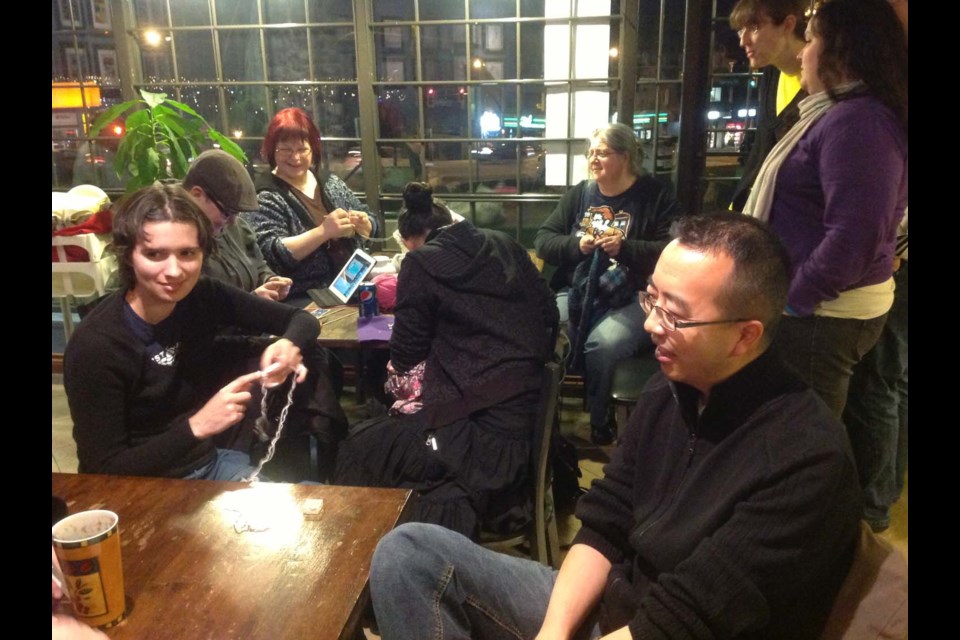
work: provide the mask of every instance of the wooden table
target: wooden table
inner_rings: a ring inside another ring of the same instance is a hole
[[[357,305],[341,305],[332,308],[323,316],[319,320],[321,324],[321,331],[317,341],[321,346],[330,348],[353,349],[369,348],[376,349],[389,349],[389,340],[371,340],[359,342],[357,329],[359,314],[359,309]],[[318,309],[316,303],[312,302],[304,308],[309,312]]]
[[[369,599],[367,584],[372,553],[379,539],[401,522],[410,494],[408,490],[272,483],[248,483],[52,473],[52,492],[66,501],[70,513],[101,507],[118,513],[128,618],[105,633],[114,639],[239,639],[248,640],[353,639],[360,628],[360,617]],[[304,520],[301,509],[306,498],[322,498],[324,503],[319,520]],[[239,517],[266,530],[237,532],[235,525]]]

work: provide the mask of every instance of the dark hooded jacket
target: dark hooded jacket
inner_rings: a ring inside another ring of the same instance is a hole
[[[551,291],[523,247],[503,232],[477,228],[465,220],[436,231],[426,244],[405,256],[398,278],[396,316],[391,342],[391,359],[398,372],[404,372],[426,360],[423,397],[425,416],[432,426],[442,426],[525,391],[539,388],[542,366],[553,351],[553,333],[558,321],[558,311]]]

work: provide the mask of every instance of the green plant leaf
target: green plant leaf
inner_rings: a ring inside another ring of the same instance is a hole
[[[145,152],[138,155],[137,162],[138,173],[136,177],[138,183],[137,188],[149,185],[158,179],[160,172],[160,161],[161,157],[156,148],[148,147]]]
[[[172,176],[181,180],[185,176],[188,169],[189,163],[180,144],[181,140],[173,135],[175,134],[162,122],[158,120],[160,126],[165,130],[169,143]]]
[[[142,102],[139,100],[131,100],[111,107],[98,116],[90,128],[88,134],[91,137],[98,135],[103,128],[117,118],[121,114],[133,107]]]
[[[166,100],[167,100],[167,94],[163,93],[153,93],[141,88],[140,93],[147,105],[152,109]]]
[[[128,116],[125,122],[125,128],[128,135],[132,134],[152,135],[152,128],[153,128],[151,115],[149,110],[139,110]]]
[[[167,99],[166,102],[170,105],[195,117],[200,119],[206,125],[206,120],[198,113],[194,109],[189,106],[185,104],[171,99]]]
[[[209,139],[218,144],[224,150],[244,164],[249,160],[241,147],[228,137],[213,129],[209,129],[207,132]]]
[[[157,122],[161,123],[170,130],[178,137],[186,135],[186,121],[172,110],[166,109],[160,112],[160,107],[154,110],[154,115]]]

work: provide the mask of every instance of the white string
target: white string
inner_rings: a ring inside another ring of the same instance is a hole
[[[274,454],[276,444],[280,437],[287,418],[288,411],[293,402],[293,394],[297,384],[296,373],[292,378],[286,404],[281,411],[276,432],[271,441],[265,455],[260,461],[253,473],[243,481],[252,483],[258,481],[258,477],[264,465],[271,460]],[[261,399],[261,418],[268,422],[267,398],[270,391],[264,389]]]

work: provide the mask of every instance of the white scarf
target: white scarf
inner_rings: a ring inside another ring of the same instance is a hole
[[[775,190],[776,178],[781,165],[808,129],[836,103],[826,90],[808,96],[798,103],[800,118],[773,147],[762,164],[743,210],[744,214],[753,216],[765,222],[768,221]],[[838,86],[834,91],[835,96],[863,86],[863,82],[858,81]]]

